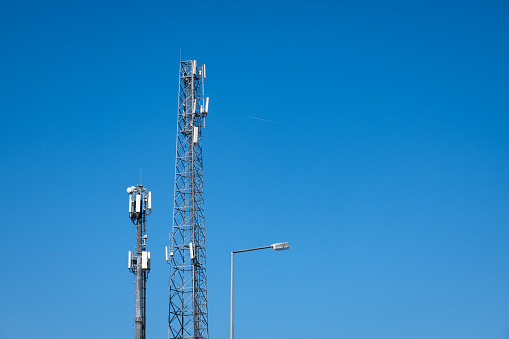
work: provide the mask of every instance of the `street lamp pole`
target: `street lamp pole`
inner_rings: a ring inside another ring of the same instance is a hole
[[[233,281],[234,273],[233,269],[234,265],[234,254],[237,253],[252,251],[266,249],[275,249],[276,251],[285,250],[289,249],[289,245],[286,241],[285,243],[276,243],[269,246],[260,247],[234,251],[231,252],[231,283],[230,306],[230,339],[233,339],[234,335],[233,336],[234,331],[233,326]]]

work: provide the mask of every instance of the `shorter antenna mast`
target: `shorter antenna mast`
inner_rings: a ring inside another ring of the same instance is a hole
[[[135,308],[135,339],[145,339],[146,323],[146,283],[148,278],[148,274],[150,270],[150,252],[146,252],[146,242],[147,238],[145,220],[146,222],[146,216],[151,214],[151,192],[146,189],[141,184],[136,186],[132,186],[126,189],[129,196],[129,217],[137,229],[137,240],[136,251],[128,251],[128,268],[135,276],[136,286],[135,297],[136,301]],[[141,169],[140,171],[140,183],[141,181]]]

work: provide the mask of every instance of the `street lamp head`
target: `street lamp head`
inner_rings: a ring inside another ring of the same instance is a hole
[[[282,243],[276,243],[271,245],[271,248],[276,250],[277,251],[284,250],[288,250],[289,248],[289,244],[288,242],[284,242]]]

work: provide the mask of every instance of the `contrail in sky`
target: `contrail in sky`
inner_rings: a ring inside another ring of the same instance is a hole
[[[258,120],[267,122],[272,123],[279,124],[283,125],[283,124],[278,122],[269,120],[256,117],[252,116],[246,115],[247,117]]]

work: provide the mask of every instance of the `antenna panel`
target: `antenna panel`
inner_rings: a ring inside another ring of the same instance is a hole
[[[136,212],[141,212],[141,203],[142,201],[141,194],[137,194],[136,197]]]
[[[198,133],[199,135],[198,127],[195,126],[194,128],[193,137],[193,143],[197,144],[196,143],[198,142]]]

